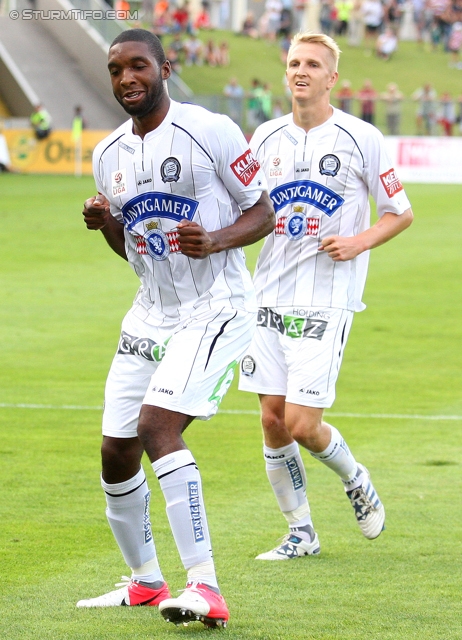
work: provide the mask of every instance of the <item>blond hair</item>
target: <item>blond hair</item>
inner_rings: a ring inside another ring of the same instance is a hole
[[[294,48],[299,44],[304,43],[318,43],[324,45],[329,50],[333,64],[333,70],[337,72],[339,59],[341,51],[337,43],[328,35],[321,33],[313,33],[306,31],[308,32],[298,32],[292,39],[288,52],[287,59],[289,60]]]

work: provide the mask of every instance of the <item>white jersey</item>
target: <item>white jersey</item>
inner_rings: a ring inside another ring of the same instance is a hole
[[[359,311],[366,307],[361,301],[367,274],[369,252],[364,252],[351,261],[334,262],[326,252],[318,251],[321,239],[333,235],[352,237],[367,229],[370,225],[369,193],[374,197],[379,217],[388,212],[400,215],[409,208],[410,204],[385,151],[383,135],[374,127],[335,108],[333,114],[325,123],[306,132],[294,124],[292,113],[258,126],[251,141],[251,148],[263,168],[268,181],[270,196],[277,215],[276,229],[266,239],[258,260],[254,279],[259,307],[331,307]]]
[[[233,225],[243,211],[255,205],[266,186],[266,180],[241,131],[228,117],[209,112],[201,107],[172,101],[169,111],[162,123],[142,139],[133,133],[131,119],[97,145],[93,157],[93,169],[97,188],[110,202],[112,215],[124,225],[126,249],[129,262],[141,280],[141,286],[134,304],[133,312],[148,323],[171,328],[192,314],[225,306],[251,311],[256,309],[254,290],[242,248],[232,249],[195,260],[180,254],[175,227],[182,220],[194,221],[210,232]]]

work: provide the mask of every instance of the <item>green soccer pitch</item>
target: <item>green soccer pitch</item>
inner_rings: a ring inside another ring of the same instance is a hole
[[[185,435],[201,469],[219,581],[232,615],[226,631],[208,632],[198,623],[185,628],[166,624],[155,608],[75,609],[77,600],[109,592],[127,571],[104,517],[105,502],[99,483],[100,410],[106,373],[117,343],[120,323],[137,290],[137,279],[123,260],[112,254],[99,233],[86,231],[81,214],[83,200],[95,191],[91,178],[27,176],[0,174],[0,259],[2,350],[0,377],[1,472],[0,545],[2,576],[0,591],[0,637],[11,640],[140,640],[207,637],[211,633],[235,640],[453,640],[461,638],[462,541],[460,432],[462,419],[461,370],[461,186],[406,185],[415,213],[415,224],[400,237],[373,251],[365,300],[369,308],[355,318],[337,390],[337,401],[326,417],[342,431],[359,460],[367,465],[387,511],[386,531],[374,542],[362,538],[339,480],[329,470],[305,455],[313,519],[321,541],[321,556],[280,563],[255,562],[256,554],[268,550],[287,529],[265,477],[256,397],[231,388],[218,415],[209,422],[195,422]],[[173,593],[184,587],[184,572],[170,534],[163,501],[154,476],[146,465],[153,495],[151,517],[162,569]],[[248,249],[249,266],[253,267],[258,247]]]

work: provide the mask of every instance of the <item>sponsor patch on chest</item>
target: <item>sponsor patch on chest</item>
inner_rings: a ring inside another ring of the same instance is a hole
[[[128,191],[127,187],[126,170],[127,169],[123,168],[115,171],[111,173],[111,192],[113,197],[119,196],[127,193]]]

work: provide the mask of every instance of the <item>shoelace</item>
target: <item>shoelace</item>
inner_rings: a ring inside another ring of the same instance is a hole
[[[181,589],[177,590],[179,594],[187,595],[186,596],[187,598],[189,593],[193,598],[192,594],[196,594],[203,598],[203,595],[199,589],[197,588],[200,583],[196,581],[193,581],[193,582],[189,584],[183,589]]]
[[[353,490],[351,497],[351,501],[356,513],[360,516],[365,517],[374,507],[372,502],[362,487]]]
[[[122,582],[116,583],[115,586],[118,587],[127,587],[132,581],[132,579],[126,576],[122,576],[121,578]]]

